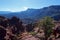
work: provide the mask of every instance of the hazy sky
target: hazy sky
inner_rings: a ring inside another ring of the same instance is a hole
[[[48,6],[53,5],[60,5],[60,0],[0,0],[0,11],[20,11],[25,10],[29,8],[35,8],[36,9]]]

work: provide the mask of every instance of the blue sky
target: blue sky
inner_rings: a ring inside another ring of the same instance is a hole
[[[14,12],[17,11],[21,11],[25,10],[29,8],[39,9],[40,8],[46,7],[52,5],[60,5],[60,0],[0,0],[0,11],[10,11]]]

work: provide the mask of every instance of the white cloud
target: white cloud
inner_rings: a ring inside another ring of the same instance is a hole
[[[23,10],[27,10],[29,8],[27,7],[23,7]]]
[[[6,11],[17,12],[21,10],[17,9],[12,9],[6,8],[5,12]]]
[[[20,8],[7,8],[0,10],[3,11],[8,11],[15,12],[24,11],[28,9],[28,7],[22,7]]]

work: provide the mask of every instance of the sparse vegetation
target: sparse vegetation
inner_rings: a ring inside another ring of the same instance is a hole
[[[53,29],[51,28],[55,27],[55,24],[53,22],[54,20],[50,17],[46,17],[41,20],[40,20],[37,22],[33,24],[32,23],[30,24],[25,24],[27,25],[23,24],[23,23],[19,18],[15,17],[13,17],[10,19],[3,17],[0,16],[0,36],[1,40],[6,39],[7,40],[11,40],[9,39],[14,40],[20,40],[27,36],[28,38],[28,36],[31,37],[32,36],[34,38],[38,37],[37,38],[39,39],[45,37],[44,40],[48,40],[48,39],[51,35],[51,34],[55,35],[53,33]],[[42,34],[43,37],[41,37]],[[42,30],[41,31],[41,29],[42,29]],[[38,32],[35,32],[36,31]],[[7,37],[9,38],[6,38]]]

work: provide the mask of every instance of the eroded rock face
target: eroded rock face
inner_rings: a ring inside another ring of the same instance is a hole
[[[30,36],[25,36],[27,37],[22,38],[22,40],[39,40],[39,39],[32,36],[28,37]]]
[[[0,28],[0,40],[4,40],[4,38],[6,34],[6,30],[5,30],[2,28]]]
[[[40,39],[35,37],[30,34],[26,33],[22,33],[24,34],[21,36],[23,36],[21,40],[40,40]]]

